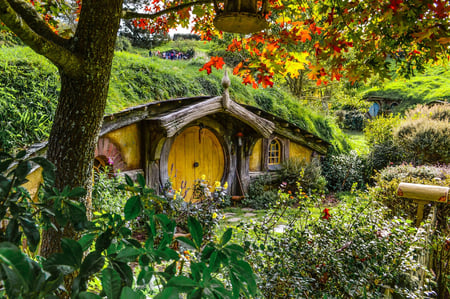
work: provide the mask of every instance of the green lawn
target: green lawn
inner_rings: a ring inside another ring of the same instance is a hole
[[[351,131],[347,130],[343,132],[348,136],[348,141],[353,149],[357,151],[358,154],[365,154],[369,153],[369,146],[367,143],[363,132],[359,131]]]

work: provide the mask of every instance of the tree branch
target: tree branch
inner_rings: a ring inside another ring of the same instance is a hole
[[[67,44],[70,41],[61,37],[56,34],[48,25],[42,18],[40,14],[37,12],[31,4],[22,0],[7,0],[12,9],[31,27],[33,31],[50,41],[54,42],[61,45]]]
[[[54,40],[46,38],[47,33],[45,33],[46,29],[43,29],[41,23],[37,21],[33,23],[37,28],[30,25],[26,21],[9,3],[14,1],[16,5],[21,5],[22,0],[0,0],[0,20],[26,44],[39,54],[44,56],[57,66],[63,69],[65,72],[75,74],[81,71],[82,60],[62,45],[57,42],[57,39]],[[29,12],[27,18],[31,18],[32,14]],[[40,35],[38,31],[42,31],[45,35]],[[27,7],[26,9],[33,10],[35,9],[31,7]],[[20,7],[25,10],[25,5]]]
[[[137,18],[150,19],[154,19],[162,15],[180,10],[186,8],[197,5],[205,4],[209,4],[214,2],[214,0],[199,0],[197,1],[185,3],[165,9],[155,13],[140,13],[132,11],[128,11],[124,10],[122,14],[122,19],[132,19]]]

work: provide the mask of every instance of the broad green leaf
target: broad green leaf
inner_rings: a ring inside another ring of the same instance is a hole
[[[0,173],[4,173],[10,166],[13,162],[14,161],[11,157],[10,159],[5,159],[5,160],[0,162]]]
[[[189,217],[188,222],[188,227],[194,242],[196,248],[199,249],[200,249],[202,243],[203,237],[203,231],[201,225],[199,221],[193,217]]]
[[[232,236],[232,228],[228,228],[223,234],[220,241],[220,245],[223,246],[227,243],[228,243]]]
[[[136,261],[137,258],[141,252],[140,251],[140,250],[133,247],[126,247],[126,248],[120,251],[114,259],[117,261],[124,262],[132,262]]]
[[[40,240],[40,234],[38,229],[37,226],[34,221],[31,217],[31,215],[26,215],[28,216],[22,216],[18,218],[20,223],[22,227],[22,229],[27,238],[27,243],[31,251],[33,252],[36,250]]]
[[[142,174],[138,173],[137,178],[138,184],[139,182],[140,187],[144,188],[146,184],[144,176]]]
[[[100,271],[103,267],[105,263],[105,258],[101,253],[97,251],[94,251],[87,255],[82,264],[80,269],[80,273],[79,275],[86,278]]]
[[[141,213],[142,209],[142,205],[141,200],[139,196],[134,196],[130,198],[129,198],[124,208],[125,220],[132,220],[134,219]]]
[[[27,152],[26,150],[21,150],[23,151],[18,152],[15,158],[16,160],[20,160],[20,159],[24,158]]]
[[[113,236],[112,235],[112,230],[110,229],[108,229],[99,236],[96,241],[95,246],[95,250],[101,252],[109,247],[112,241]]]
[[[15,176],[17,177],[17,182],[16,180],[15,186],[22,184],[25,178],[29,173],[31,169],[31,166],[29,162],[27,161],[21,161],[17,166],[15,170],[14,171]]]
[[[175,276],[177,277],[173,277],[167,282],[166,287],[173,287],[177,289],[181,292],[187,292],[199,286],[197,282],[187,277],[183,276]]]
[[[178,240],[178,241],[183,243],[189,247],[193,249],[197,248],[196,247],[194,243],[191,239],[184,237],[177,237],[176,240]]]
[[[120,297],[120,299],[145,299],[145,295],[138,291],[135,291],[129,287],[124,287],[122,290]]]
[[[133,187],[134,185],[134,183],[132,179],[126,174],[125,175],[125,179],[128,186]]]
[[[67,196],[70,198],[77,198],[84,197],[87,193],[87,192],[84,188],[80,187],[75,187],[69,192]]]
[[[83,255],[83,251],[81,245],[76,241],[71,239],[65,238],[63,238],[61,242],[61,246],[64,254],[68,261],[67,265],[72,265],[76,267],[80,267]]]
[[[102,271],[102,276],[101,281],[103,289],[108,299],[116,299],[120,298],[121,290],[121,279],[119,273],[118,273],[114,270],[110,268],[107,268]]]
[[[19,230],[19,226],[17,218],[15,218],[10,220],[6,228],[6,240],[12,243],[17,245],[19,244],[21,239],[21,235],[22,235]]]
[[[27,257],[22,253],[18,247],[8,242],[2,242],[0,245],[0,264],[3,270],[7,277],[4,281],[6,285],[7,292],[10,298],[17,298],[17,289],[19,292],[21,288],[28,289],[28,286],[32,284],[32,277],[31,264]]]
[[[167,287],[163,289],[163,291],[155,296],[154,299],[179,299],[179,293],[176,287]]]
[[[125,283],[125,285],[126,285],[131,287],[133,283],[134,278],[132,270],[130,266],[126,263],[121,262],[114,260],[110,262],[113,268],[113,269],[119,273],[121,278]]]
[[[83,251],[86,251],[91,246],[97,235],[98,234],[92,233],[84,235],[78,240],[78,242],[81,246]]]
[[[142,267],[140,272],[137,278],[137,282],[136,280],[137,285],[144,285],[148,284],[151,280],[154,274],[154,272],[153,268],[151,268],[148,270],[145,269],[148,267]]]

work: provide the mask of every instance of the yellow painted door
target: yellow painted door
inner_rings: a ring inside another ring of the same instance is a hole
[[[168,166],[169,176],[172,180],[173,186],[176,190],[183,187],[183,193],[188,189],[192,190],[195,179],[200,179],[203,174],[213,187],[215,181],[221,181],[224,169],[224,155],[222,146],[216,136],[209,130],[205,128],[200,129],[197,125],[186,129],[179,135],[175,139],[169,153]],[[187,191],[186,200],[191,200],[192,192]]]

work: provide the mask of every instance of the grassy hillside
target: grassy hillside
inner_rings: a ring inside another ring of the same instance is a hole
[[[446,100],[450,102],[450,63],[446,66],[429,66],[423,74],[418,74],[414,77],[409,79],[397,79],[389,82],[385,82],[381,85],[370,89],[365,92],[365,96],[378,96],[396,99],[402,99],[402,103],[395,109],[399,112],[402,112],[415,105],[421,103],[427,103],[436,100]]]
[[[46,139],[48,136],[60,86],[56,67],[28,48],[16,47],[14,48],[0,48],[0,148],[8,150]],[[173,98],[203,95],[220,95],[223,90],[221,85],[222,71],[214,71],[209,76],[204,72],[199,72],[199,68],[205,63],[205,58],[197,57],[189,61],[177,61],[163,60],[156,57],[149,57],[147,51],[135,51],[135,53],[125,52],[117,52],[114,59],[106,113],[111,113],[142,103]],[[257,106],[293,122],[327,140],[335,143],[337,149],[342,150],[347,148],[343,133],[338,129],[333,120],[313,111],[297,102],[286,92],[278,88],[258,89],[243,85],[240,78],[231,76],[230,95],[238,102]]]

